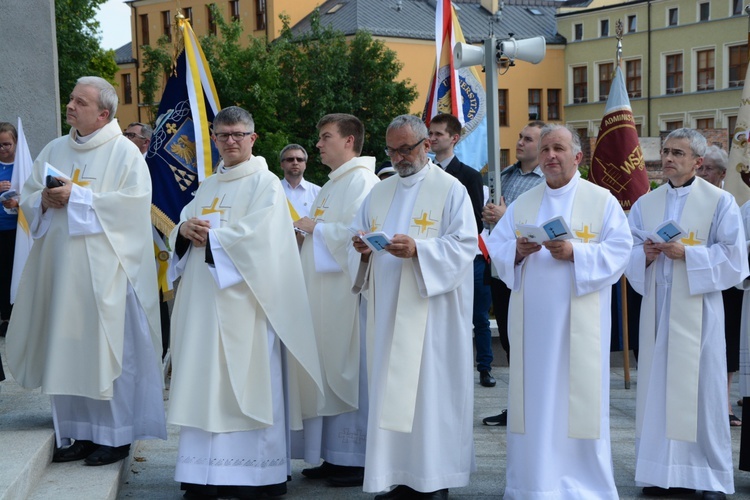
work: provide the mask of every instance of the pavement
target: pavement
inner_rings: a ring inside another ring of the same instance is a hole
[[[48,398],[37,391],[24,391],[9,377],[0,387],[0,499],[40,498],[77,499],[181,499],[183,493],[173,479],[178,440],[178,427],[168,426],[169,437],[167,441],[154,440],[137,442],[128,461],[102,467],[85,467],[78,462],[71,464],[48,464],[52,443],[52,427]],[[492,388],[481,387],[476,376],[475,396],[474,433],[477,469],[468,486],[450,490],[450,497],[458,499],[500,499],[505,488],[506,428],[482,425],[482,418],[499,413],[507,404],[508,371],[504,353],[495,339],[493,347],[497,364],[492,370],[498,384]],[[631,376],[630,390],[625,388],[622,353],[612,353],[610,423],[614,473],[620,499],[642,498],[640,489],[634,485],[635,457],[634,442],[635,428],[635,399],[637,376],[634,358],[630,356]],[[287,499],[371,499],[375,496],[358,488],[332,488],[320,482],[307,479],[301,475],[301,470],[309,465],[300,460],[294,460],[292,466],[292,481],[288,483]],[[750,500],[750,473],[737,470],[740,435],[740,428],[732,428],[736,493],[729,498]],[[731,401],[736,402],[739,398],[738,384],[734,382]],[[735,414],[742,417],[742,407],[734,407]],[[4,356],[4,339],[0,339],[0,353]],[[17,474],[20,478],[12,479],[8,476]],[[25,470],[17,471],[27,462]],[[701,498],[696,494],[688,498]]]

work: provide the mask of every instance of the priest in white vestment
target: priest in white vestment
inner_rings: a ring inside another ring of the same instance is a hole
[[[575,132],[561,125],[547,125],[540,130],[539,163],[546,180],[519,196],[507,209],[487,241],[488,250],[501,278],[511,291],[509,331],[511,349],[505,499],[540,500],[583,498],[618,499],[612,465],[609,420],[610,286],[618,280],[626,266],[632,244],[625,215],[617,201],[608,191],[581,179],[577,169],[582,157],[580,141]],[[569,238],[535,242],[517,234],[517,224],[540,226],[554,217],[562,217],[570,231]]]
[[[636,425],[636,484],[644,487],[644,495],[656,496],[702,490],[704,499],[720,499],[734,492],[731,437],[727,417],[727,378],[722,297],[721,291],[742,281],[748,274],[747,251],[740,211],[732,196],[695,175],[706,149],[706,140],[698,131],[682,128],[669,133],[661,152],[663,172],[670,182],[637,200],[630,213],[629,220],[635,243],[626,274],[634,289],[644,297],[641,307]],[[666,221],[673,221],[684,233],[668,243],[654,232]]]
[[[740,358],[739,381],[740,395],[743,408],[750,408],[750,278],[746,278],[739,286],[744,290],[743,295],[740,335]],[[750,426],[743,425],[741,435],[738,468],[743,471],[750,471]],[[741,206],[741,213],[748,249],[750,252],[750,200]]]
[[[21,279],[7,337],[8,366],[16,381],[27,389],[39,388],[52,396],[53,419],[58,448],[75,440],[71,446],[56,449],[53,462],[85,460],[88,465],[110,464],[128,456],[133,440],[154,438],[167,439],[160,372],[160,326],[150,218],[151,186],[148,168],[138,148],[123,135],[115,118],[118,99],[113,85],[98,77],[79,78],[66,109],[70,133],[49,143],[39,155],[21,194],[22,208],[35,240]]]
[[[379,180],[374,173],[375,157],[360,157],[366,128],[354,115],[335,113],[326,115],[317,124],[319,139],[317,145],[323,163],[331,169],[329,180],[323,187],[314,202],[310,217],[302,217],[293,225],[305,235],[301,257],[316,339],[322,360],[324,379],[324,393],[318,411],[321,417],[304,422],[304,436],[294,433],[293,438],[292,456],[316,465],[323,459],[323,465],[302,470],[302,474],[311,479],[325,479],[334,486],[361,486],[365,461],[368,404],[366,380],[367,376],[364,332],[360,328],[360,295],[351,293],[347,251],[351,244],[350,225],[364,198]]]
[[[387,179],[375,186],[360,208],[351,228],[360,235],[373,232],[385,232],[392,242],[377,254],[371,252],[357,235],[349,252],[354,291],[368,294],[368,342],[370,405],[365,466],[364,491],[377,492],[392,488],[374,499],[448,498],[448,489],[467,485],[475,467],[473,440],[473,347],[472,343],[473,263],[477,242],[476,224],[470,199],[461,183],[428,160],[428,129],[418,117],[403,114],[393,120],[386,132],[386,151],[399,175]]]
[[[172,377],[168,422],[181,426],[175,481],[181,481],[188,497],[244,497],[277,496],[285,493],[288,472],[287,435],[289,428],[301,428],[302,418],[316,415],[317,395],[322,389],[320,368],[298,251],[287,204],[279,179],[270,172],[263,157],[251,155],[255,138],[253,117],[243,109],[232,105],[217,114],[213,123],[213,138],[224,162],[216,174],[205,179],[195,194],[195,199],[183,209],[180,222],[170,236],[175,272],[182,275],[172,315]],[[294,369],[286,370],[285,360],[295,360]]]

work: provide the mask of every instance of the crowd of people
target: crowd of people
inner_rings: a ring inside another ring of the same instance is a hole
[[[743,294],[735,289],[748,275],[747,235],[750,213],[721,188],[728,157],[692,128],[671,131],[660,150],[666,183],[640,198],[627,215],[608,191],[582,179],[578,169],[583,157],[580,139],[569,127],[532,121],[519,134],[515,163],[501,172],[503,196],[489,203],[479,174],[453,153],[462,132],[457,117],[438,114],[429,125],[407,114],[393,118],[383,139],[388,162],[376,169],[375,157],[362,156],[366,125],[350,114],[328,113],[317,122],[319,158],[331,170],[322,188],[304,179],[309,154],[300,144],[289,144],[280,151],[281,181],[252,149],[258,138],[251,113],[234,105],[219,111],[212,124],[212,138],[223,160],[214,174],[201,183],[170,235],[170,280],[180,280],[171,314],[160,306],[150,220],[151,180],[145,158],[153,130],[144,123],[130,123],[123,133],[115,117],[118,103],[114,88],[100,77],[80,77],[66,106],[70,133],[49,143],[39,155],[21,193],[4,201],[0,221],[0,308],[8,368],[19,385],[51,395],[56,442],[53,462],[83,461],[93,467],[126,459],[135,439],[167,439],[166,422],[180,427],[175,476],[186,498],[259,498],[285,495],[293,457],[311,464],[301,474],[334,487],[361,487],[379,500],[442,499],[468,483],[475,466],[473,427],[475,369],[480,386],[495,387],[489,316],[492,306],[510,369],[507,411],[483,419],[484,424],[507,426],[506,499],[618,498],[612,466],[609,420],[609,364],[612,287],[624,275],[642,298],[637,393],[635,481],[647,496],[676,496],[701,491],[704,499],[721,499],[734,492],[730,425],[741,425],[727,393],[738,367]],[[8,294],[18,210],[23,212],[34,240],[12,311]],[[14,126],[0,122],[0,193],[9,191],[17,137]],[[162,400],[161,358],[171,350],[171,385],[167,413]],[[550,221],[566,229],[550,240],[531,230]],[[676,237],[663,238],[665,224],[680,230]]]

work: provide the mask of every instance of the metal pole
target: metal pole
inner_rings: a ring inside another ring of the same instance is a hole
[[[500,158],[499,110],[498,105],[498,69],[496,59],[497,41],[493,34],[484,41],[484,62],[486,83],[487,121],[488,161],[488,185],[490,192],[490,202],[497,204],[501,195],[500,170],[501,172]]]

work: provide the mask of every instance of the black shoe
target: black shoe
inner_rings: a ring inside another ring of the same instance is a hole
[[[722,492],[710,491],[704,491],[702,495],[703,500],[726,500],[726,494]]]
[[[190,500],[209,500],[218,498],[219,494],[219,487],[215,485],[205,485],[189,483],[181,483],[181,490],[185,490],[183,497]]]
[[[86,465],[95,466],[105,465],[117,462],[129,456],[130,450],[130,444],[129,444],[117,447],[114,447],[102,445],[85,459]]]
[[[0,337],[5,337],[8,329],[9,324],[9,320],[3,320],[0,324]]]
[[[242,500],[251,500],[265,498],[273,498],[282,496],[287,493],[287,487],[286,482],[276,484],[257,486],[237,486],[220,488],[220,497],[227,497],[238,498]]]
[[[403,485],[398,485],[393,489],[386,493],[374,496],[374,500],[412,500],[418,497],[420,493],[414,490],[407,486]]]
[[[364,467],[346,466],[338,466],[337,464],[335,474],[325,478],[328,484],[335,487],[345,487],[362,486],[364,478]]]
[[[484,425],[495,426],[507,426],[507,409],[501,412],[501,414],[484,418],[482,421]]]
[[[310,479],[324,479],[332,476],[336,474],[337,466],[328,462],[324,461],[320,466],[311,468],[306,468],[301,471],[302,475]]]
[[[655,486],[650,486],[648,487],[644,487],[642,491],[645,496],[660,497],[665,497],[683,495],[691,495],[695,493],[694,489],[683,488],[677,487],[667,488],[663,488]]]
[[[420,493],[418,498],[428,500],[426,499],[433,500],[448,500],[448,488],[426,493]]]
[[[73,444],[65,448],[60,448],[56,449],[53,455],[52,461],[57,463],[83,460],[96,451],[99,446],[91,441],[87,440],[76,440]]]
[[[496,385],[496,381],[489,370],[483,370],[479,372],[480,385],[487,387],[493,387]]]

